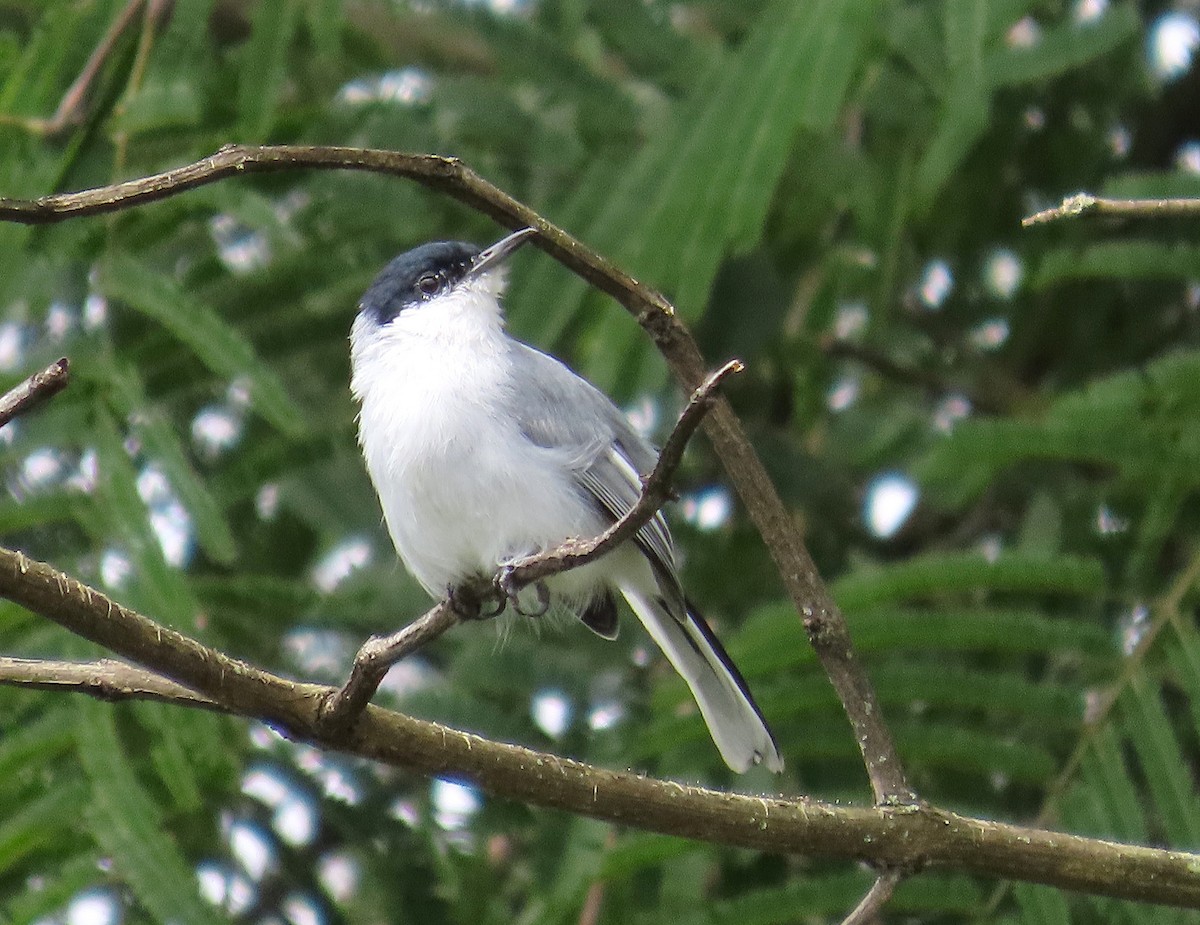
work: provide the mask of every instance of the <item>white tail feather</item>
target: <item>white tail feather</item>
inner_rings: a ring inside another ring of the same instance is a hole
[[[708,637],[696,622],[699,618],[687,613],[683,622],[675,618],[655,596],[648,596],[630,585],[622,584],[620,590],[649,633],[690,688],[716,745],[726,763],[736,772],[742,773],[760,762],[773,772],[783,771],[783,762],[773,738],[756,708]]]

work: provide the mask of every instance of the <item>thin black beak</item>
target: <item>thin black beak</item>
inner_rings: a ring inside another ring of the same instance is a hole
[[[521,246],[537,234],[536,229],[529,227],[514,232],[503,238],[478,254],[474,260],[468,272],[470,276],[475,276],[494,268],[504,262]]]

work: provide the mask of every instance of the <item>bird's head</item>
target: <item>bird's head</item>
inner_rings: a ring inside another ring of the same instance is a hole
[[[394,258],[375,279],[360,301],[360,322],[379,329],[395,326],[430,331],[442,325],[452,326],[460,322],[500,322],[499,300],[505,288],[505,261],[537,232],[533,228],[525,228],[510,234],[486,249],[465,242],[441,241],[424,244]]]

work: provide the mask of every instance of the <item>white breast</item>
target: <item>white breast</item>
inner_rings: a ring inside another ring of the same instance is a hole
[[[361,403],[360,439],[369,473],[378,493],[390,535],[406,567],[431,595],[438,596],[467,577],[492,575],[500,563],[554,545],[569,537],[595,534],[599,518],[577,492],[560,453],[533,445],[520,432],[517,422],[497,414],[493,395],[511,386],[512,369],[499,321],[471,313],[448,326],[416,309],[381,327],[371,318],[359,316],[351,334],[353,369],[352,390]],[[584,573],[570,579],[575,587],[592,580]]]

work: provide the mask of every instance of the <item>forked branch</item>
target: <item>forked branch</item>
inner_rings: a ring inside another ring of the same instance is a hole
[[[149,670],[112,659],[102,659],[91,662],[80,662],[0,656],[0,685],[59,692],[81,693],[103,701],[150,700],[225,712],[230,712],[211,699]]]
[[[0,547],[0,594],[117,654],[183,686],[189,692],[176,699],[157,689],[154,698],[196,707],[197,693],[232,713],[265,722],[293,737],[422,774],[452,774],[496,796],[666,834],[764,851],[864,861],[885,870],[915,870],[930,865],[1038,883],[1100,895],[1200,908],[1200,855],[1122,844],[966,817],[931,806],[842,807],[802,798],[783,799],[719,792],[624,772],[616,772],[494,741],[369,705],[348,732],[331,741],[322,732],[321,705],[332,692],[328,687],[293,682],[240,661],[155,622],[53,568]],[[113,696],[138,696],[136,688]]]
[[[663,296],[452,158],[340,147],[266,146],[227,146],[212,156],[164,173],[82,192],[47,196],[32,200],[0,199],[0,220],[39,224],[126,209],[242,173],[293,170],[301,168],[363,170],[404,177],[441,192],[511,228],[534,227],[539,233],[532,243],[626,308],[651,337],[685,390],[692,391],[702,384],[707,367],[695,340]],[[877,802],[902,803],[915,801],[870,681],[854,653],[846,622],[815,567],[793,516],[782,501],[730,404],[718,396],[704,422],[706,432],[770,553],[812,645],[847,714]]]

